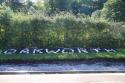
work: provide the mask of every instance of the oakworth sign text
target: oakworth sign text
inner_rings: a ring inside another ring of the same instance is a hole
[[[116,52],[116,49],[106,48],[108,49],[104,48],[103,49],[99,48],[88,48],[90,49],[82,48],[28,48],[20,49],[10,48],[12,49],[7,49],[0,52],[2,54],[36,54],[51,53],[89,53],[94,52],[92,53],[106,52]]]

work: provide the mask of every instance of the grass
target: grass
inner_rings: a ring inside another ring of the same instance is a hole
[[[10,55],[0,54],[0,63],[9,62],[36,62],[51,61],[63,61],[67,60],[65,61],[74,60],[106,60],[104,59],[108,60],[106,59],[111,60],[125,60],[125,50],[118,50],[118,51],[114,53],[112,52],[108,53],[104,52],[98,53],[78,53],[80,54],[76,53],[69,53],[61,54],[63,53],[53,54],[16,54]]]

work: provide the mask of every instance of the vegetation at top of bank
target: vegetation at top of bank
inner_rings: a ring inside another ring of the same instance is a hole
[[[0,48],[11,47],[19,48],[32,47],[52,48],[59,47],[73,47],[94,48],[124,48],[125,46],[125,15],[124,16],[125,10],[125,6],[124,8],[125,1],[123,0],[97,0],[94,2],[91,0],[49,0],[49,2],[43,4],[40,0],[34,5],[33,3],[29,2],[28,1],[27,5],[20,3],[11,2],[11,0],[8,0],[8,2],[4,2],[4,0],[1,0],[0,9]],[[64,5],[59,5],[62,3]]]

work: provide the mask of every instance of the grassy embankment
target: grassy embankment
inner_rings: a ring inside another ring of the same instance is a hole
[[[112,52],[108,53],[104,52],[98,53],[83,53],[77,54],[79,53],[70,54],[72,53],[62,54],[60,53],[56,54],[33,54],[35,55],[31,54],[26,54],[28,55],[24,54],[18,54],[8,55],[0,54],[0,61],[1,63],[10,62],[37,62],[52,61],[62,61],[67,60],[65,61],[74,60],[120,60],[124,61],[125,59],[125,50],[118,50],[117,52],[113,53]]]

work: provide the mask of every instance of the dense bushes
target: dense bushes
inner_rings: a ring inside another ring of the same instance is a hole
[[[76,14],[74,15],[81,13],[83,13],[87,15],[91,15],[92,13],[93,12],[97,10],[99,10],[103,8],[103,4],[108,0],[49,0],[49,6],[51,7],[47,7],[50,9],[50,13],[53,13],[61,11],[70,11],[71,12],[72,10],[72,13]]]
[[[105,4],[102,10],[103,17],[104,17],[110,20],[119,21],[117,22],[121,21],[119,22],[124,21],[125,21],[125,1],[123,0],[108,0]]]
[[[1,19],[0,26],[0,48],[9,47],[19,47],[17,48],[26,47],[48,47],[46,48],[55,47],[83,47],[90,48],[94,47],[109,48],[124,48],[125,44],[124,42],[125,40],[125,23],[121,23],[109,22],[108,21],[101,18],[96,18],[93,16],[91,17],[83,15],[78,15],[76,16],[70,13],[60,13],[53,16],[37,15],[29,15],[18,13],[12,16],[8,23],[10,24],[8,26],[4,26]]]
[[[7,44],[9,40],[8,35],[9,37],[10,33],[13,33],[8,31],[10,31],[11,20],[13,15],[13,11],[8,7],[4,6],[0,6],[0,46],[2,47],[7,45],[5,44]]]

